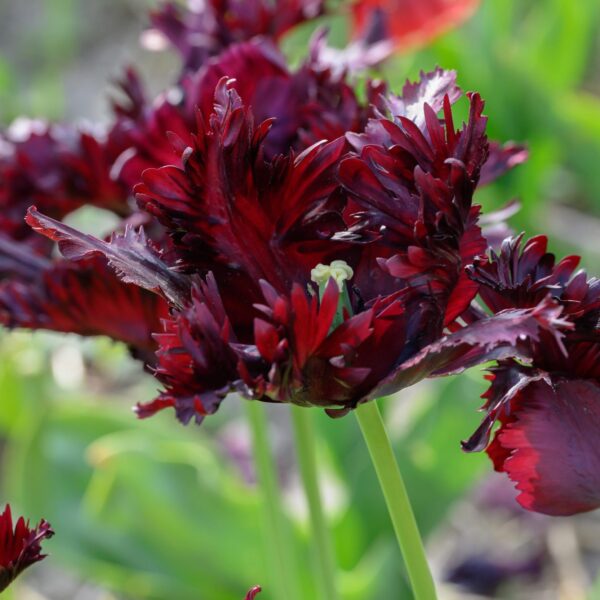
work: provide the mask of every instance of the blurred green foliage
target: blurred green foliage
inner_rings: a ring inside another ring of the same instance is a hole
[[[60,534],[46,544],[54,559],[76,571],[83,578],[103,584],[127,598],[155,600],[170,598],[220,600],[242,598],[245,588],[260,581],[265,587],[264,598],[269,599],[270,565],[265,565],[259,491],[244,479],[214,435],[229,421],[240,418],[232,408],[213,418],[209,428],[180,427],[168,413],[141,423],[131,416],[129,395],[100,396],[62,389],[47,375],[51,358],[57,353],[58,336],[48,336],[49,343],[36,333],[37,346],[26,336],[5,335],[0,346],[0,386],[3,403],[0,431],[5,441],[3,494],[34,519],[45,516]],[[334,421],[314,411],[322,436],[319,451],[324,478],[336,488],[336,506],[330,511],[345,600],[391,600],[408,596],[396,543],[369,459],[362,446],[356,423],[352,417]],[[482,385],[467,377],[419,387],[408,415],[394,415],[399,399],[389,399],[386,406],[396,450],[413,496],[419,521],[425,533],[432,531],[455,500],[475,481],[485,462],[457,453],[457,441],[474,428],[478,419],[471,402]],[[289,527],[294,539],[304,597],[314,597],[308,526],[295,501],[288,508]],[[106,361],[111,356],[95,356],[93,360]]]
[[[261,598],[269,600],[270,572],[264,558],[260,494],[226,454],[218,435],[229,421],[239,419],[235,401],[203,428],[181,428],[168,413],[144,422],[135,421],[128,408],[138,400],[151,398],[154,383],[129,364],[123,349],[103,342],[78,347],[110,383],[101,393],[91,393],[81,385],[68,391],[51,376],[50,363],[60,343],[57,336],[3,334],[0,340],[0,435],[4,443],[2,496],[34,519],[45,516],[59,534],[46,545],[54,560],[84,579],[105,585],[121,598],[140,600],[182,599],[240,600],[250,586],[260,582],[266,588]],[[516,196],[523,201],[523,209],[513,222],[533,235],[544,231],[550,206],[558,201],[600,216],[600,107],[598,67],[600,4],[595,0],[485,0],[473,20],[421,51],[396,57],[382,71],[397,92],[406,78],[437,65],[458,70],[461,87],[479,91],[486,100],[491,138],[527,142],[532,153],[530,161],[480,193],[479,199],[489,210]],[[457,442],[472,432],[478,421],[477,408],[484,385],[479,372],[472,375],[427,384],[385,404],[386,414],[422,531],[431,533],[441,524],[453,502],[461,497],[489,467],[485,457],[462,455]],[[330,512],[344,600],[396,600],[410,597],[385,507],[353,417],[333,421],[315,410],[314,417],[322,434],[320,452],[325,479],[335,490],[336,506]],[[44,3],[43,25],[23,34],[21,54],[31,66],[25,83],[4,52],[0,52],[0,116],[4,122],[22,113],[59,119],[67,93],[61,73],[86,42],[81,37],[82,0],[62,0]],[[291,499],[288,514],[306,599],[314,594],[308,531],[303,512]],[[300,56],[309,33],[306,29],[286,44],[291,55]],[[336,39],[343,39],[343,21],[333,21]],[[273,408],[276,424],[287,408]],[[138,386],[123,385],[131,379],[143,379]]]

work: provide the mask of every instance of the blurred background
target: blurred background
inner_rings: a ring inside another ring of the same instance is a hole
[[[169,411],[141,423],[133,417],[130,406],[153,395],[156,382],[129,357],[126,349],[103,339],[86,340],[44,333],[0,332],[0,497],[34,520],[44,516],[58,533],[45,547],[52,557],[31,570],[2,597],[14,600],[240,600],[251,585],[264,585],[263,600],[269,600],[270,574],[265,559],[260,496],[255,484],[248,431],[239,400],[232,398],[200,428],[179,426]],[[410,49],[386,63],[381,71],[398,93],[405,79],[437,65],[457,69],[461,88],[479,91],[486,101],[490,138],[527,143],[531,154],[529,161],[477,195],[487,211],[518,197],[523,209],[511,220],[514,230],[549,234],[554,252],[583,254],[583,265],[595,274],[600,253],[600,2],[591,0],[484,0],[472,19],[422,49]],[[520,510],[507,479],[493,474],[486,456],[462,454],[459,443],[479,425],[479,397],[485,388],[480,370],[459,377],[421,384],[384,403],[386,418],[444,598],[495,598],[545,600],[600,599],[600,585],[595,575],[600,565],[600,519],[596,514],[552,519]],[[173,54],[144,52],[138,44],[151,0],[0,0],[0,125],[5,126],[20,115],[58,120],[101,120],[107,118],[112,81],[132,62],[157,92],[175,79],[179,65]],[[314,411],[322,434],[318,450],[344,600],[401,600],[411,598],[384,504],[353,417],[333,421]],[[304,598],[314,597],[307,515],[290,440],[287,406],[270,408],[271,431],[285,493],[288,525],[293,535]],[[301,58],[314,23],[287,38],[284,46],[290,57]],[[343,42],[346,24],[344,15],[326,19],[337,42]]]

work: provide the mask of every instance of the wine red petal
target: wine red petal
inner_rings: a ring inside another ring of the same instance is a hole
[[[160,330],[160,319],[168,316],[168,305],[162,298],[137,286],[120,281],[102,257],[94,257],[75,264],[65,260],[45,266],[36,276],[26,280],[11,279],[0,283],[0,323],[11,328],[45,329],[87,336],[104,335],[127,344],[134,354],[148,363],[153,364],[156,347],[152,334]]]
[[[496,435],[495,441],[488,451],[494,459],[497,470],[506,472],[520,493],[517,499],[521,505],[530,510],[552,515],[568,515],[600,508],[600,446],[597,441],[600,428],[600,384],[590,380],[567,380],[556,376],[551,382],[537,381],[520,390],[510,403],[509,415]]]
[[[162,260],[160,253],[146,237],[142,227],[137,231],[127,226],[123,233],[114,233],[108,242],[83,233],[67,225],[40,213],[34,206],[28,210],[26,221],[33,229],[57,242],[63,255],[70,260],[79,260],[99,255],[105,257],[109,264],[124,282],[133,284],[153,292],[161,294],[176,306],[182,306],[188,301],[190,283],[189,279],[179,274]]]

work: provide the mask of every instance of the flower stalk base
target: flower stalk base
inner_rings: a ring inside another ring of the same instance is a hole
[[[404,559],[414,595],[416,600],[437,600],[435,586],[427,561],[423,545],[407,492],[376,401],[370,401],[358,406],[355,412],[362,433],[369,451],[386,502],[398,543]]]

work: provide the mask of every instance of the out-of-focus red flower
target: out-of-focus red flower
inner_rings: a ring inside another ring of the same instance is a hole
[[[164,94],[151,104],[147,99],[137,75],[130,70],[121,84],[126,98],[114,106],[118,117],[109,135],[111,148],[125,149],[115,162],[112,174],[130,188],[139,182],[144,169],[170,164],[177,164],[186,147],[194,145],[191,133],[196,127],[196,107],[200,107],[202,115],[209,115],[212,111],[216,84],[225,76],[235,81],[234,85],[244,104],[251,107],[256,122],[272,119],[271,130],[263,145],[266,158],[288,153],[291,147],[299,153],[320,140],[332,141],[350,132],[361,132],[378,112],[388,109],[381,103],[386,96],[390,102],[397,102],[383,83],[367,82],[366,102],[360,101],[345,72],[322,63],[322,38],[317,37],[305,62],[295,72],[289,69],[282,54],[272,43],[265,39],[231,45],[194,74],[189,74],[183,81],[175,99],[172,94]],[[482,183],[488,183],[526,159],[528,152],[520,145],[491,143],[489,157],[481,172]],[[454,73],[448,71],[444,77],[435,77],[439,70],[433,73],[432,87],[422,99],[442,94],[446,85],[455,89],[455,98],[461,94],[454,82]],[[422,87],[406,84],[401,95],[409,105],[414,102],[413,113],[422,107],[418,100],[427,82],[423,80]],[[406,115],[411,118],[411,108]]]
[[[486,449],[497,471],[506,472],[520,493],[517,499],[524,508],[553,515],[567,515],[600,507],[600,447],[597,442],[600,425],[600,280],[587,278],[584,272],[575,273],[580,257],[570,256],[557,263],[553,254],[547,253],[547,239],[539,235],[523,245],[520,237],[505,241],[498,255],[493,252],[489,260],[480,260],[470,268],[473,279],[480,283],[480,295],[490,309],[495,312],[535,306],[542,298],[550,297],[562,307],[563,335],[559,338],[542,332],[538,339],[527,339],[529,361],[501,360],[488,377],[492,385],[484,395],[486,416],[481,426],[463,446],[468,451]],[[501,423],[492,442],[487,445],[495,421]]]
[[[472,95],[469,123],[455,131],[450,103],[460,95],[451,73],[439,71],[423,75],[422,82],[406,88],[406,96],[387,98],[388,114],[370,122],[364,134],[316,144],[301,153],[268,159],[265,149],[272,122],[257,123],[227,77],[218,82],[212,111],[198,113],[196,130],[178,165],[146,170],[137,194],[140,207],[156,217],[170,233],[174,246],[172,256],[160,256],[133,231],[108,243],[80,233],[31,209],[28,223],[57,242],[65,255],[77,260],[101,253],[125,279],[167,297],[174,312],[160,335],[156,374],[166,387],[156,402],[139,407],[139,415],[147,416],[170,405],[183,423],[213,413],[227,393],[237,390],[249,398],[329,408],[330,414],[342,414],[362,402],[397,390],[430,375],[457,371],[496,356],[525,356],[521,337],[537,339],[543,330],[558,336],[560,308],[546,298],[530,308],[503,311],[494,317],[463,328],[458,322],[478,288],[463,272],[487,246],[477,225],[478,208],[473,205],[473,194],[489,152],[480,96]],[[443,120],[435,115],[443,107]]]
[[[36,121],[19,120],[0,136],[0,305],[0,324],[5,326],[44,329],[88,335],[105,335],[128,344],[133,354],[147,362],[154,362],[155,343],[151,335],[160,327],[160,319],[167,315],[167,305],[162,299],[137,287],[124,284],[107,266],[104,257],[79,264],[52,258],[53,245],[32,234],[24,219],[27,208],[34,203],[56,218],[61,220],[84,205],[91,205],[107,209],[122,217],[130,215],[135,207],[127,183],[112,176],[113,162],[122,151],[113,137],[61,125],[52,125]]]
[[[173,94],[164,94],[152,103],[147,100],[139,81],[133,72],[129,72],[122,86],[126,94],[125,100],[115,106],[118,117],[110,133],[111,147],[126,149],[116,161],[113,171],[116,177],[131,187],[141,180],[141,174],[145,169],[170,164],[176,164],[185,147],[194,145],[191,134],[196,128],[196,108],[200,106],[201,114],[208,115],[212,112],[215,88],[220,79],[225,76],[235,81],[236,90],[246,105],[251,106],[257,123],[273,118],[271,132],[265,142],[265,152],[268,158],[289,152],[290,148],[300,152],[320,140],[332,140],[344,135],[348,131],[360,131],[373,113],[368,103],[361,102],[343,72],[339,73],[320,63],[318,49],[314,50],[296,72],[289,69],[282,54],[269,40],[259,39],[248,42],[234,44],[183,80],[177,97],[173,99]],[[377,92],[370,90],[368,95],[370,100]]]
[[[18,240],[32,238],[30,229],[24,224],[23,218],[27,208],[32,204],[38,205],[54,217],[60,219],[85,204],[92,204],[115,212],[120,215],[129,214],[130,210],[127,204],[127,194],[119,183],[112,180],[109,173],[111,167],[105,143],[91,133],[64,126],[51,126],[44,122],[20,120],[0,137],[0,232],[6,236]],[[29,243],[40,243],[39,237],[34,236]]]
[[[218,54],[232,44],[250,40],[257,35],[276,40],[293,27],[303,22],[316,18],[324,12],[324,0],[279,0],[275,2],[268,0],[208,0],[201,3],[189,2],[187,9],[173,2],[166,2],[150,16],[154,30],[145,40],[152,41],[158,32],[182,55],[184,72],[196,70],[205,64],[209,58]]]
[[[42,554],[41,544],[42,540],[52,537],[54,533],[49,524],[43,520],[34,528],[29,528],[29,522],[25,521],[23,517],[19,518],[13,528],[13,523],[10,506],[7,504],[4,511],[0,516],[0,592],[6,589],[15,578],[25,569],[31,565],[43,559],[46,555]]]
[[[472,15],[480,4],[480,0],[356,0],[351,7],[353,22],[354,36],[358,38],[368,37],[371,42],[390,40],[396,49],[404,51],[422,46],[448,30],[460,25]]]
[[[18,273],[0,282],[0,324],[10,328],[44,329],[87,336],[104,335],[128,345],[133,355],[150,365],[154,362],[157,345],[152,334],[159,330],[161,319],[168,316],[168,305],[162,298],[138,287],[122,282],[106,264],[106,259],[99,257],[77,263],[65,260],[50,261],[37,256],[36,267],[24,273],[22,256],[28,256],[29,248],[23,243],[11,242],[10,253],[5,253],[5,257],[20,251]]]

